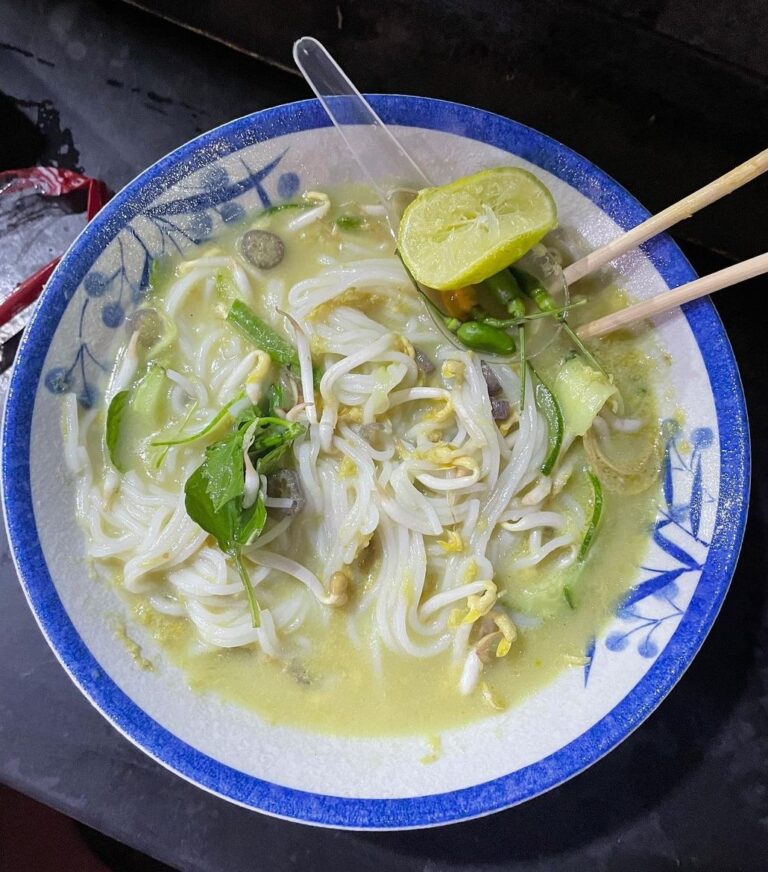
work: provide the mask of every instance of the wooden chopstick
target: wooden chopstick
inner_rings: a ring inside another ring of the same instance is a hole
[[[696,212],[740,187],[768,170],[768,148],[711,183],[698,190],[632,229],[565,268],[563,274],[566,284],[570,285],[602,266],[656,235],[668,229],[675,224],[691,216]]]
[[[584,340],[596,338],[607,334],[619,328],[640,320],[653,317],[688,302],[711,293],[768,272],[768,252],[688,283],[668,292],[647,300],[631,305],[626,308],[583,325],[576,330],[577,335]]]

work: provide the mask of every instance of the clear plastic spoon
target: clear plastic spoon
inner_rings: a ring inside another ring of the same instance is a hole
[[[407,203],[419,189],[433,185],[431,181],[391,132],[321,43],[313,37],[302,37],[294,43],[293,54],[297,66],[316,95],[360,168],[384,206],[391,235],[396,242],[401,215]],[[457,340],[445,327],[438,313],[445,313],[438,294],[414,282],[418,290],[438,311],[430,310],[434,323],[452,344],[457,344]]]
[[[432,184],[427,176],[382,121],[319,41],[311,37],[303,37],[294,44],[294,57],[296,64],[319,99],[385,208],[392,236],[396,239],[401,214],[408,201],[400,195],[413,193]],[[721,177],[563,269],[545,246],[537,245],[516,264],[536,276],[553,296],[569,303],[568,286],[645,241],[735,190],[768,170],[768,148]],[[421,286],[417,286],[438,310],[444,313],[439,294]],[[589,325],[578,332],[586,335],[597,335],[609,328],[600,321],[600,329]],[[566,323],[565,327],[575,344],[581,346],[581,342]],[[666,303],[658,303],[659,311],[665,310]],[[712,280],[719,287],[718,281],[713,275]]]
[[[316,38],[304,36],[294,43],[293,54],[296,65],[318,98],[363,173],[383,204],[392,236],[396,241],[401,215],[406,205],[419,190],[434,184],[388,128],[322,44]],[[543,246],[538,246],[518,263],[541,280],[554,296],[567,304],[568,300],[561,269]],[[447,315],[440,293],[417,284],[417,288],[439,313]],[[454,335],[447,330],[435,311],[429,308],[435,324],[454,345],[461,347]],[[529,357],[535,356],[552,340],[559,330],[555,330],[547,338],[546,342],[531,350]],[[543,325],[532,321],[533,339]]]
[[[386,208],[391,231],[396,238],[403,205],[399,196],[402,192],[415,192],[433,184],[414,160],[397,140],[321,43],[313,37],[302,37],[294,43],[293,54],[297,66],[325,109],[364,174]]]

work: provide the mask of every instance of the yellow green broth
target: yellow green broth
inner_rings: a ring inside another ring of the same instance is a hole
[[[366,646],[354,647],[347,636],[343,611],[334,611],[310,654],[295,658],[286,664],[271,659],[255,647],[188,653],[196,633],[186,619],[162,617],[140,602],[134,612],[145,621],[175,664],[183,669],[194,692],[211,692],[259,714],[265,721],[321,732],[354,736],[413,734],[429,735],[494,714],[494,704],[506,709],[545,685],[566,668],[582,668],[587,643],[605,624],[618,597],[629,587],[648,542],[648,527],[655,513],[655,492],[626,500],[608,495],[598,538],[578,579],[575,610],[565,602],[539,628],[521,632],[507,656],[486,667],[480,688],[466,698],[457,692],[459,673],[448,654],[418,660],[381,651],[381,675],[376,675]],[[628,509],[625,515],[617,519],[616,505],[619,501]]]
[[[588,643],[604,626],[620,596],[631,585],[648,543],[648,530],[657,510],[658,484],[632,497],[606,491],[599,532],[585,562],[558,574],[548,559],[535,569],[510,573],[499,560],[496,581],[510,611],[537,611],[544,618],[538,628],[521,629],[508,655],[485,667],[479,688],[466,698],[457,691],[459,668],[447,654],[423,659],[394,655],[382,648],[378,674],[363,627],[359,647],[349,639],[345,609],[332,610],[324,621],[319,606],[310,609],[303,631],[311,641],[311,650],[284,663],[270,658],[255,645],[232,649],[202,650],[190,620],[155,613],[145,596],[125,594],[135,617],[185,673],[190,687],[197,693],[210,693],[253,711],[268,722],[341,735],[364,736],[407,734],[432,735],[515,705],[568,668],[582,669]],[[647,331],[637,334],[623,331],[593,344],[595,353],[611,373],[623,396],[625,416],[638,416],[646,422],[639,434],[617,436],[614,446],[622,457],[644,449],[659,428],[655,370],[662,359]],[[571,321],[576,325],[626,304],[621,290],[583,281],[577,291],[589,302],[574,311]],[[278,231],[293,215],[287,211],[242,224],[192,252],[194,257],[230,252],[244,227],[261,226]],[[338,214],[358,214],[355,206],[336,206],[326,222],[306,229],[305,244],[315,252],[338,252],[339,230],[332,227]],[[288,248],[284,262],[269,273],[290,285],[316,272],[303,248]],[[552,381],[564,356],[571,348],[561,335],[534,362],[544,381]],[[579,446],[574,474],[565,490],[583,503],[590,501],[583,452]],[[382,223],[368,218],[366,229],[345,231],[344,238],[354,240],[356,232],[371,234],[384,244],[388,233]],[[153,293],[161,295],[167,281],[179,268],[178,260],[157,270]],[[196,319],[202,337],[210,312],[196,310],[194,302],[184,308],[184,316]],[[375,317],[381,301],[353,294],[355,304]],[[247,301],[265,318],[276,303],[268,296]],[[138,453],[132,467],[146,476],[150,457]],[[571,605],[561,593],[564,580],[571,591]],[[359,590],[353,590],[349,608],[354,606]],[[169,365],[182,365],[171,352]],[[359,193],[346,199],[361,202]]]

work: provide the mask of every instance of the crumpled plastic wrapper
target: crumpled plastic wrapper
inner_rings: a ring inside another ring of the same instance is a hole
[[[85,225],[109,198],[109,191],[103,182],[69,170],[47,167],[35,167],[0,172],[0,236],[3,241],[0,251],[0,360],[0,390],[6,391],[9,369],[22,331],[31,317],[35,302],[56,263]]]

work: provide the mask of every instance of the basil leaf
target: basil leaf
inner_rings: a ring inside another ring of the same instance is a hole
[[[257,468],[258,472],[262,474],[267,475],[274,473],[279,467],[281,460],[290,446],[290,441],[287,441],[282,444],[277,446],[258,459]]]
[[[249,448],[249,453],[253,461],[273,448],[283,444],[287,441],[291,441],[303,431],[303,425],[285,421],[279,418],[261,418],[253,436],[253,440]]]
[[[304,426],[297,422],[287,422],[282,419],[276,418],[271,420],[269,427],[257,432],[249,449],[249,455],[252,461],[257,466],[259,473],[270,474],[276,470],[280,461],[293,441],[305,431]],[[264,423],[270,419],[261,419]]]
[[[241,559],[241,546],[249,544],[261,533],[266,523],[267,515],[263,493],[259,493],[254,504],[243,511],[241,497],[231,499],[217,511],[208,493],[208,480],[204,463],[194,471],[185,484],[185,506],[189,517],[204,530],[215,537],[221,550],[233,558],[245,589],[254,627],[260,626],[260,608],[254,593],[250,579]]]
[[[275,383],[273,383],[268,390],[266,397],[266,405],[267,415],[270,417],[275,417],[275,408],[283,408],[284,396],[282,389]]]
[[[260,418],[261,412],[257,406],[250,406],[239,413],[235,421],[235,429],[246,428],[258,418]]]
[[[267,512],[264,500],[264,494],[260,490],[254,503],[249,509],[245,510],[240,514],[235,535],[238,545],[243,546],[248,545],[260,535],[266,523],[267,517]]]
[[[236,547],[235,534],[235,526],[239,512],[233,500],[217,511],[208,493],[208,480],[205,470],[205,462],[193,472],[185,484],[185,507],[190,518],[209,534],[213,535],[222,551],[229,553]]]
[[[106,426],[106,443],[110,459],[112,463],[118,471],[125,473],[126,468],[119,454],[120,431],[130,396],[130,390],[123,390],[114,395],[108,406]]]
[[[265,495],[260,489],[252,506],[244,508],[245,472],[244,452],[246,437],[250,441],[249,454],[261,474],[274,470],[292,441],[305,430],[303,425],[274,417],[261,417],[257,407],[250,407],[239,414],[232,432],[206,449],[204,462],[190,475],[185,485],[185,507],[190,518],[216,539],[220,549],[233,558],[246,591],[254,626],[259,626],[260,609],[249,577],[241,557],[241,548],[253,542],[261,533],[267,521]]]
[[[204,464],[204,474],[207,481],[206,491],[212,502],[215,511],[219,511],[228,502],[243,495],[245,484],[243,454],[243,431],[236,431],[226,439],[219,441],[207,449]]]

